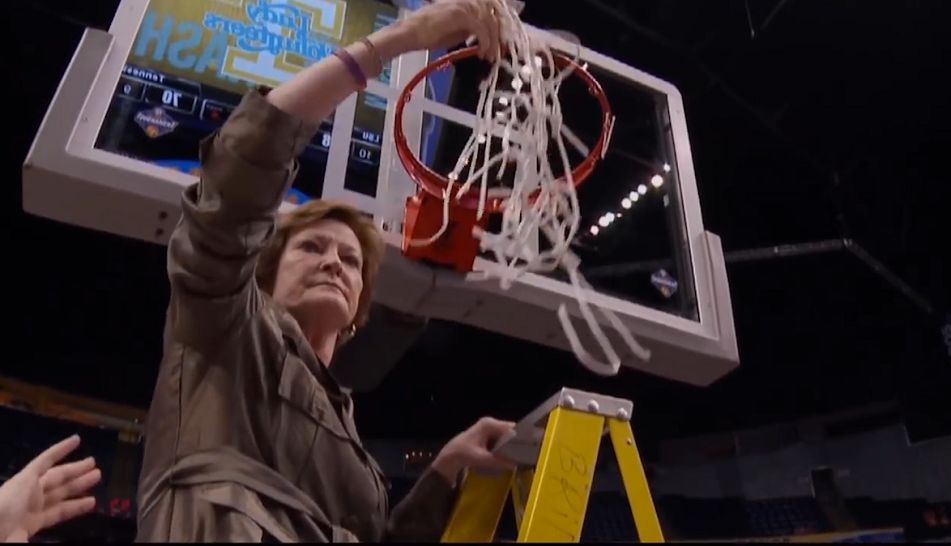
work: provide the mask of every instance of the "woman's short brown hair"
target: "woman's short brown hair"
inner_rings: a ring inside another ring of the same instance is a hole
[[[374,284],[384,253],[384,244],[379,231],[369,217],[350,205],[338,202],[319,200],[311,200],[280,217],[277,223],[276,230],[267,247],[263,249],[258,259],[256,273],[257,282],[262,290],[270,294],[273,290],[281,257],[290,238],[299,231],[325,219],[336,220],[348,226],[355,234],[359,242],[363,256],[362,276],[363,286],[354,320],[354,326],[358,327],[364,325],[368,319]]]

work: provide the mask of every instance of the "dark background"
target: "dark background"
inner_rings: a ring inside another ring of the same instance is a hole
[[[663,438],[755,425],[880,401],[899,400],[913,441],[950,433],[951,364],[939,328],[949,310],[949,177],[946,163],[951,123],[947,77],[949,4],[943,1],[775,0],[528,1],[522,19],[541,28],[570,29],[588,46],[674,83],[683,92],[706,228],[721,236],[725,251],[846,237],[854,240],[919,294],[925,303],[917,304],[867,265],[846,252],[730,264],[728,268],[741,356],[741,367],[709,388],[689,387],[627,370],[612,380],[591,377],[568,354],[452,324],[435,323],[378,389],[359,397],[357,415],[364,437],[447,437],[486,412],[515,419],[565,384],[634,399],[636,430],[649,455]],[[2,374],[89,396],[142,407],[148,406],[160,356],[161,331],[168,294],[163,247],[83,230],[23,214],[20,198],[20,169],[36,130],[85,26],[108,29],[117,1],[98,0],[86,2],[22,1],[9,3],[5,122],[13,141],[6,145],[4,211],[8,314]],[[27,24],[42,18],[41,28]]]

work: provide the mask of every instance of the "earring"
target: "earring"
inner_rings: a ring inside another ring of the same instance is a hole
[[[352,323],[345,331],[345,332],[348,337],[352,337],[355,335],[356,329],[356,325]]]

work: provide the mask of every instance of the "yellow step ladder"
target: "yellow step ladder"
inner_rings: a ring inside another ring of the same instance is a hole
[[[664,542],[663,535],[630,424],[632,401],[572,389],[564,388],[516,424],[514,432],[499,442],[493,451],[518,463],[518,470],[498,473],[467,472],[457,501],[442,538],[442,542],[493,542],[507,495],[511,493],[518,530],[517,542],[579,542],[593,482],[600,444],[605,433],[610,435],[637,531],[641,542]]]

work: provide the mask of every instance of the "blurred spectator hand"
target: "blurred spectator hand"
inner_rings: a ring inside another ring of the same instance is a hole
[[[95,505],[95,498],[86,494],[101,480],[101,473],[92,457],[72,463],[57,464],[80,445],[79,436],[72,436],[52,446],[36,457],[19,472],[0,487],[0,542],[25,542],[39,531],[84,514],[92,510]]]

